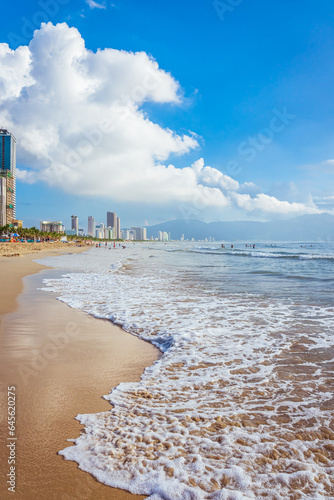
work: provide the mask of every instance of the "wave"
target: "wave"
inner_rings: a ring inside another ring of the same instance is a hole
[[[241,257],[252,258],[286,259],[309,260],[323,260],[334,261],[334,254],[320,254],[294,253],[281,251],[279,252],[267,252],[263,251],[251,250],[228,249],[219,247],[215,248],[209,247],[194,247],[190,249],[170,249],[165,251],[174,252],[187,252],[217,255],[225,255]]]

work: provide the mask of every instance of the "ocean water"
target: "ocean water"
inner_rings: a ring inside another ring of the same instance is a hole
[[[44,259],[43,263],[69,270],[61,279],[47,280],[44,287],[70,306],[121,325],[125,330],[155,344],[161,351],[161,358],[145,370],[139,383],[121,384],[104,397],[112,404],[110,412],[77,416],[87,431],[60,453],[105,484],[145,495],[152,500],[249,499],[334,499],[334,398],[333,394],[334,342],[334,246],[330,243],[273,243],[257,245],[253,248],[241,243],[223,247],[218,243],[146,243],[126,244],[127,248],[95,248],[85,253]]]

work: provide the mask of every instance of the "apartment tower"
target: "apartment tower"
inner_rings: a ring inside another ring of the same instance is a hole
[[[120,225],[120,218],[117,218],[117,214],[113,212],[107,212],[107,227],[115,229],[114,230],[114,234],[116,239],[120,239],[120,230],[121,232]]]
[[[88,219],[88,232],[87,230],[88,235],[95,237],[95,220],[93,216],[89,216]]]
[[[72,215],[71,218],[71,228],[74,232],[75,230],[76,235],[78,235],[78,217],[76,215]]]
[[[0,226],[11,225],[16,218],[16,138],[8,130],[0,128]]]

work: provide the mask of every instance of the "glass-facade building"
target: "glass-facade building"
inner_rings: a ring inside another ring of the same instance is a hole
[[[4,129],[0,129],[0,160],[1,170],[5,170],[10,171],[15,176],[16,162],[16,140],[14,136],[8,130]]]
[[[0,200],[0,217],[2,225],[13,224],[13,222],[16,218],[16,139],[7,129],[0,129],[0,175],[1,179]]]

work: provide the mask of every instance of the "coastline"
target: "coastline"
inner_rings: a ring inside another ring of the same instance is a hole
[[[27,254],[22,257],[0,257],[0,272],[3,291],[0,312],[1,351],[0,355],[1,401],[1,450],[5,459],[1,467],[1,498],[10,498],[11,492],[7,491],[6,476],[8,467],[6,453],[7,386],[15,385],[17,397],[17,478],[15,496],[20,499],[55,499],[65,500],[94,498],[116,500],[144,499],[146,497],[132,494],[103,485],[90,475],[80,470],[75,462],[66,461],[56,453],[69,445],[67,440],[78,437],[83,428],[75,418],[78,413],[95,413],[108,411],[112,406],[101,397],[121,382],[138,381],[144,369],[158,359],[158,350],[151,345],[125,332],[108,321],[95,319],[56,300],[53,295],[36,289],[41,286],[43,277],[53,277],[57,271],[31,261],[55,253],[86,251],[87,247],[65,247]]]
[[[6,293],[1,293],[0,310],[0,316],[14,311],[17,304],[17,298],[23,289],[23,277],[39,272],[42,269],[47,267],[32,261],[33,260],[46,257],[57,254],[70,253],[77,253],[87,251],[90,247],[78,247],[71,244],[55,244],[39,243],[41,244],[0,243],[0,268],[1,284]]]

